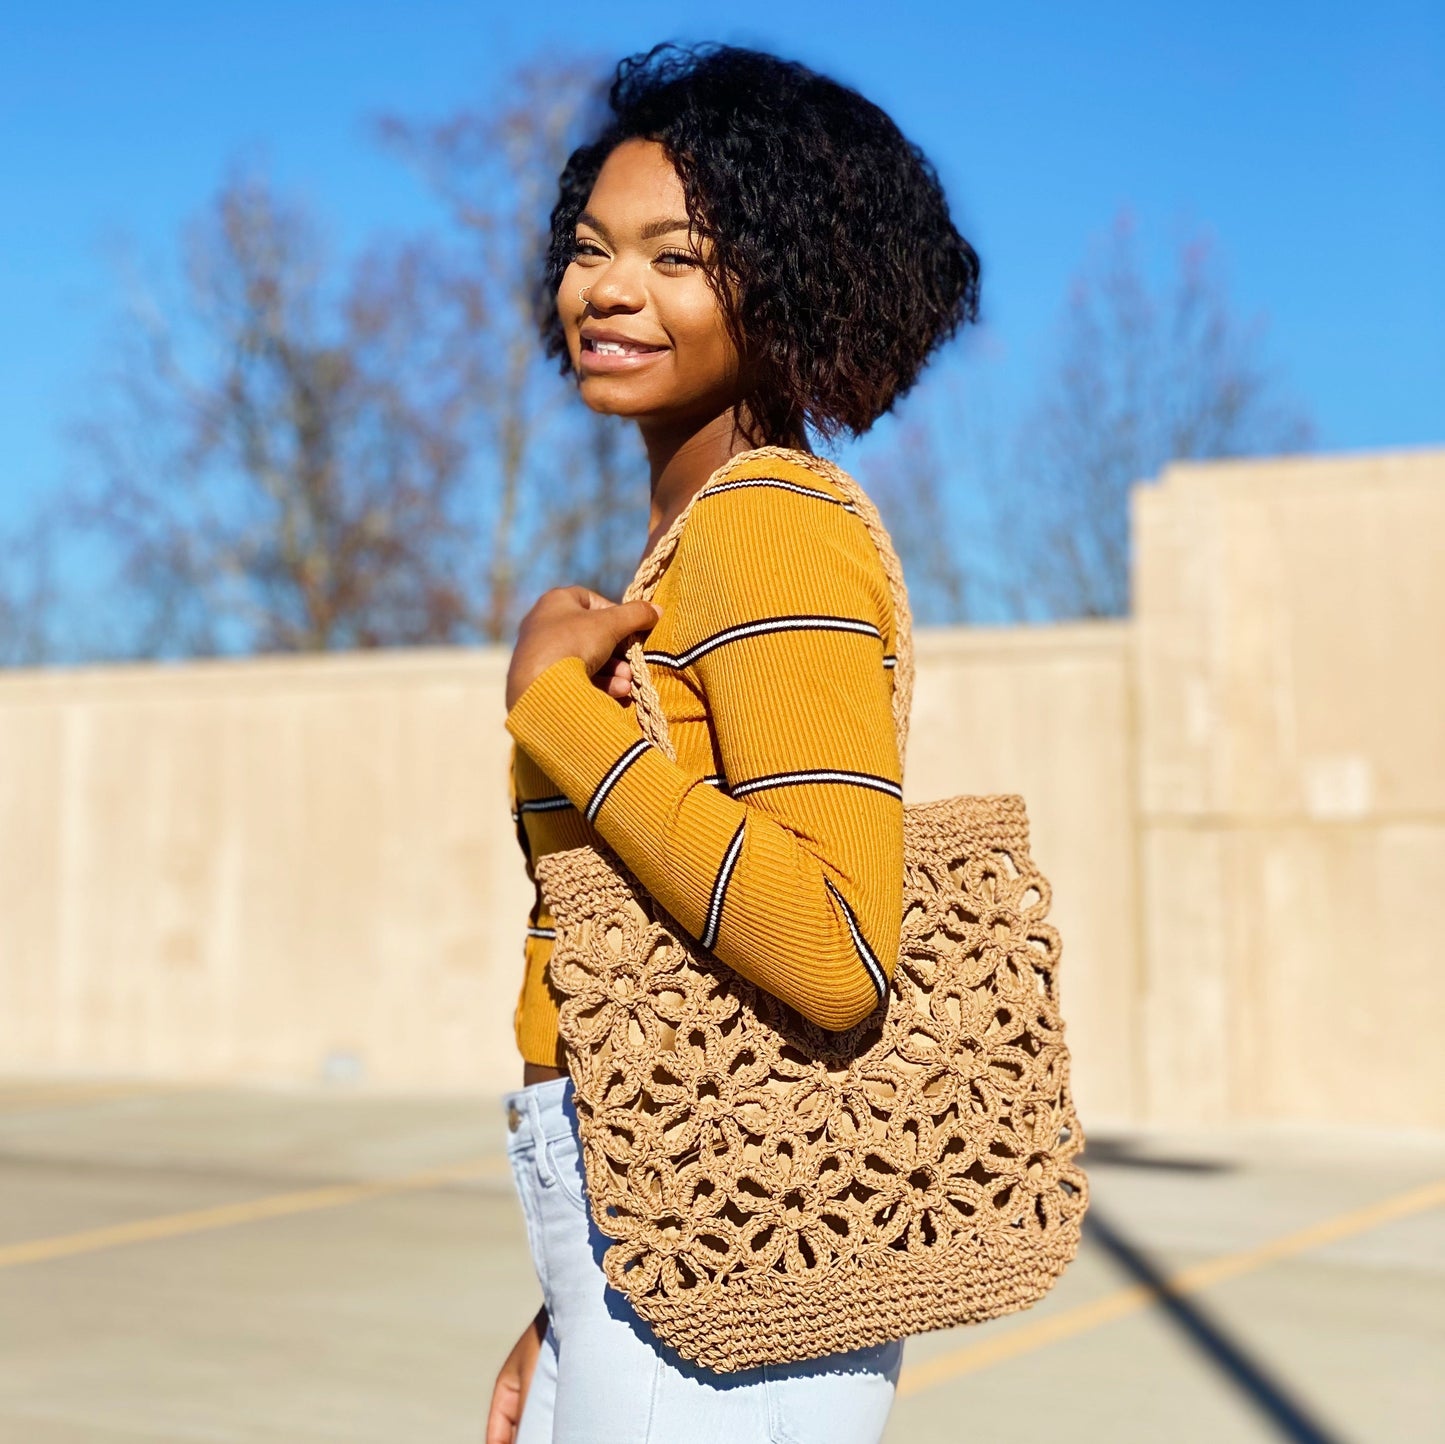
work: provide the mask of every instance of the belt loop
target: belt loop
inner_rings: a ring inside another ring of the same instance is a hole
[[[534,1143],[534,1155],[536,1160],[539,1179],[543,1187],[550,1187],[556,1180],[544,1131],[540,1107],[534,1087],[525,1090],[529,1123]]]

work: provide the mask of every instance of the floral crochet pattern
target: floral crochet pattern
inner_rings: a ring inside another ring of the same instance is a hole
[[[1008,1313],[1038,1300],[1075,1256],[1088,1195],[1058,1000],[1059,934],[1046,922],[1050,889],[1031,859],[1022,799],[961,796],[904,806],[905,880],[900,950],[888,997],[855,1029],[827,1032],[732,970],[670,919],[605,843],[539,857],[535,875],[557,929],[549,975],[563,999],[558,1022],[574,1086],[592,1219],[609,1239],[604,1273],[664,1341],[685,1357],[720,1372],[808,1358]],[[897,558],[872,502],[845,473],[815,457],[805,461],[847,491],[877,541],[894,590],[899,635],[894,697],[900,752],[905,748],[912,675],[908,603]],[[667,747],[663,715],[638,645],[629,651],[639,720],[657,745]],[[628,600],[654,585],[686,516],[685,509],[628,587]]]

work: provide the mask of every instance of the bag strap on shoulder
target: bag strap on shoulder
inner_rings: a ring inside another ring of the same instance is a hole
[[[874,502],[851,475],[827,459],[790,448],[769,446],[739,453],[715,471],[689,501],[642,562],[621,600],[649,600],[675,551],[685,522],[694,504],[713,487],[726,479],[738,462],[753,462],[774,457],[802,466],[833,484],[845,497],[864,522],[880,556],[893,598],[895,618],[895,660],[893,684],[893,713],[900,763],[905,759],[914,676],[911,611],[902,566]],[[639,640],[632,642],[625,653],[632,670],[632,698],[643,734],[670,758],[676,760],[664,714]]]

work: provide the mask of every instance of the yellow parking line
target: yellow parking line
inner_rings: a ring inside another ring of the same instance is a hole
[[[380,1196],[423,1190],[453,1182],[505,1174],[508,1160],[494,1156],[397,1177],[328,1186],[162,1216],[0,1247],[0,1270],[142,1242],[154,1241],[345,1205]],[[1158,1300],[1161,1291],[1142,1285],[1133,1285],[977,1344],[964,1346],[902,1370],[898,1395],[907,1396],[1026,1354],[1141,1310]],[[1445,1204],[1445,1178],[1337,1216],[1247,1250],[1209,1260],[1180,1271],[1166,1280],[1165,1289],[1174,1296],[1188,1294],[1268,1265]]]
[[[449,1182],[501,1175],[508,1167],[505,1159],[492,1157],[396,1177],[321,1187],[162,1216],[0,1247],[0,1270],[137,1243],[166,1239],[289,1215],[337,1207],[380,1196],[429,1189]]]
[[[1133,1285],[1069,1310],[1008,1331],[995,1338],[958,1348],[902,1370],[897,1391],[902,1397],[966,1376],[1082,1333],[1147,1307],[1158,1300],[1162,1291],[1143,1285]],[[1209,1260],[1178,1272],[1166,1280],[1164,1290],[1175,1296],[1191,1293],[1302,1253],[1445,1204],[1445,1178],[1384,1200],[1337,1216],[1247,1250]]]

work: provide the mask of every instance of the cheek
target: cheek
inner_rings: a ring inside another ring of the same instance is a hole
[[[669,308],[668,327],[678,349],[679,358],[691,375],[715,382],[730,382],[738,373],[738,358],[716,298],[706,284],[701,282],[695,287],[689,287],[686,293],[676,296]]]

